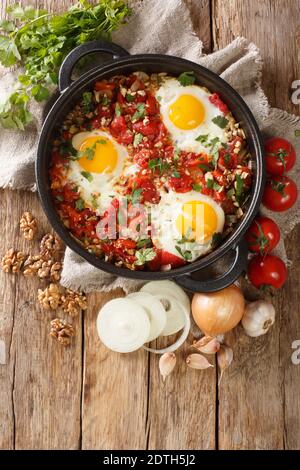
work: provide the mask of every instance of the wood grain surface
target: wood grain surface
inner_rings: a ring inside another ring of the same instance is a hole
[[[158,358],[142,351],[129,355],[120,355],[109,352],[99,342],[95,327],[95,320],[100,307],[110,298],[122,295],[121,291],[105,294],[90,294],[88,301],[88,309],[83,316],[75,319],[76,337],[69,348],[62,348],[48,337],[49,323],[53,315],[41,310],[37,303],[37,289],[43,285],[40,281],[19,276],[7,275],[0,271],[0,340],[4,341],[6,349],[6,363],[0,365],[0,449],[255,449],[300,449],[300,366],[293,365],[290,358],[292,341],[300,338],[300,257],[299,252],[300,226],[289,237],[286,245],[289,258],[293,261],[287,284],[274,298],[277,314],[276,324],[267,336],[256,339],[247,338],[240,329],[229,335],[228,342],[234,347],[235,361],[218,388],[216,368],[201,372],[187,369],[183,362],[187,350],[181,351],[175,371],[164,384],[158,374]],[[265,91],[272,105],[299,114],[299,110],[289,99],[291,81],[300,77],[299,48],[296,44],[300,34],[299,0],[186,0],[192,7],[194,29],[203,41],[206,52],[223,47],[236,36],[243,35],[257,44],[261,50],[265,63],[263,78]],[[39,221],[39,235],[51,230],[36,195],[31,193],[2,190],[0,197],[0,256],[12,246],[28,253],[38,251],[38,242],[26,242],[19,233],[18,222],[23,211],[30,209]],[[18,3],[39,5],[54,10],[61,9],[76,2],[68,1],[47,0],[38,2],[24,1]],[[3,0],[0,6],[2,16],[10,1]]]

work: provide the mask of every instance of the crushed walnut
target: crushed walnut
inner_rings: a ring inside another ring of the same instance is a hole
[[[60,280],[60,273],[62,268],[62,264],[58,261],[50,259],[45,261],[41,255],[29,255],[24,264],[23,274],[26,276],[33,276],[37,275],[41,279],[49,278],[52,282],[56,282]]]
[[[64,293],[61,298],[62,306],[63,310],[71,316],[73,317],[79,314],[81,310],[86,310],[87,308],[86,296],[83,294],[79,292],[74,291],[70,289],[66,289],[65,295]]]
[[[50,336],[54,338],[61,344],[65,346],[69,345],[71,341],[71,338],[75,335],[75,331],[72,325],[69,324],[65,321],[61,319],[57,318],[53,319],[50,324],[51,325]]]
[[[30,240],[32,240],[37,232],[37,221],[34,217],[30,212],[27,211],[22,214],[20,221],[20,228],[23,233],[25,239]]]
[[[56,284],[51,283],[50,285],[43,290],[42,289],[38,289],[38,300],[41,306],[46,310],[50,310],[50,309],[54,310],[57,309],[60,304],[61,299],[61,295],[60,290],[58,285]]]
[[[53,235],[49,233],[47,233],[42,239],[40,243],[40,252],[41,256],[45,259],[53,258],[57,256],[61,252],[62,248],[62,243],[60,239],[55,235]]]
[[[19,251],[15,251],[12,247],[11,249],[7,251],[7,252],[2,259],[2,270],[7,273],[11,272],[14,273],[18,273],[20,270],[23,264],[25,258],[25,254]]]

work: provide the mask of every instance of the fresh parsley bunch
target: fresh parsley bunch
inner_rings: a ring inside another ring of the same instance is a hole
[[[123,0],[101,0],[95,5],[91,5],[86,0],[82,0],[66,12],[55,14],[28,6],[24,8],[16,4],[7,8],[8,19],[0,21],[0,63],[7,68],[18,64],[23,67],[24,73],[20,74],[13,93],[9,96],[6,102],[0,105],[0,124],[6,128],[17,128],[24,130],[27,124],[32,120],[32,116],[28,110],[28,102],[32,98],[39,102],[48,99],[52,85],[57,85],[58,70],[64,58],[74,47],[91,40],[100,39],[110,39],[111,32],[116,30],[130,12],[130,10]]]

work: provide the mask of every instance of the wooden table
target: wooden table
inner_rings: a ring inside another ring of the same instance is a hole
[[[267,336],[256,339],[247,338],[239,329],[227,338],[234,349],[235,357],[234,363],[218,388],[216,368],[205,371],[189,370],[184,363],[185,350],[181,352],[181,359],[175,373],[163,384],[158,374],[158,358],[142,351],[129,355],[114,354],[102,347],[96,335],[95,322],[97,312],[103,303],[121,292],[89,295],[87,312],[73,321],[77,331],[75,340],[70,348],[62,348],[47,335],[51,315],[37,306],[37,289],[40,283],[32,279],[0,273],[0,338],[6,343],[7,363],[0,366],[0,448],[5,449],[231,449],[295,449],[300,447],[300,368],[291,363],[291,341],[300,338],[300,254],[299,250],[300,226],[289,237],[286,244],[289,258],[294,261],[286,285],[274,298],[277,314],[276,324]],[[299,107],[292,104],[289,97],[291,81],[300,78],[299,44],[300,30],[300,0],[189,0],[193,7],[194,27],[204,42],[207,52],[223,47],[235,37],[242,35],[255,42],[260,48],[265,61],[264,74],[264,88],[272,105],[299,114]],[[28,252],[33,247],[19,236],[18,222],[22,212],[29,209],[38,217],[40,234],[49,230],[49,225],[41,209],[37,196],[26,192],[12,192],[1,190],[1,254],[12,246]],[[67,1],[47,0],[33,3],[55,9],[75,2]],[[1,4],[2,13],[9,2],[4,0]]]

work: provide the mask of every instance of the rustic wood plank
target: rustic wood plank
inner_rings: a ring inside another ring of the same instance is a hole
[[[1,271],[0,276],[1,293],[0,304],[0,339],[4,340],[6,348],[6,365],[0,365],[0,448],[35,449],[79,449],[81,436],[80,418],[80,406],[82,375],[81,322],[80,318],[73,321],[77,332],[76,339],[69,348],[63,348],[48,336],[50,319],[55,317],[37,307],[37,287],[43,287],[42,283],[34,279],[27,279],[22,276],[6,275]],[[19,233],[18,225],[21,213],[30,209],[39,220],[40,236],[51,228],[44,215],[36,194],[25,192],[13,192],[6,190],[1,192],[1,214],[0,218],[1,242],[1,255],[12,246],[28,252],[38,251],[38,241],[31,243],[25,241]],[[36,2],[24,1],[19,3],[24,5],[31,4],[55,8],[64,8],[69,1],[54,2],[48,0],[44,2]],[[0,16],[4,16],[7,4],[16,3],[12,1],[2,1],[0,7]]]
[[[296,248],[300,233],[299,225],[286,241],[287,255],[295,262],[289,272],[289,280],[285,287],[273,297],[277,315],[277,322],[270,335],[254,340],[247,338],[239,332],[232,334],[229,340],[234,346],[236,360],[233,366],[224,377],[219,394],[220,405],[219,414],[219,447],[225,449],[238,449],[257,448],[264,449],[299,448],[300,438],[300,424],[299,413],[300,401],[298,392],[300,384],[299,370],[291,362],[291,342],[299,336],[300,329],[299,312],[299,266]],[[297,59],[299,53],[295,39],[299,34],[300,25],[298,12],[300,4],[299,0],[269,1],[261,2],[257,0],[231,0],[227,2],[216,0],[213,3],[213,26],[214,48],[223,47],[235,37],[241,35],[255,42],[261,50],[265,64],[263,78],[263,86],[272,105],[299,114],[299,107],[292,104],[289,97],[290,86],[292,81],[300,76],[300,68]]]
[[[159,356],[151,355],[149,364],[150,370],[149,407],[147,424],[148,434],[148,449],[215,449],[216,395],[216,376],[215,369],[204,371],[197,371],[189,369],[185,363],[185,358],[191,351],[187,344],[178,354],[176,367],[173,373],[163,382],[160,376],[158,366]],[[188,4],[192,7],[192,17],[195,31],[202,40],[206,52],[211,51],[211,32],[210,1],[188,0]],[[165,340],[159,340],[156,347],[163,347],[167,344]],[[192,339],[190,334],[190,344]]]

